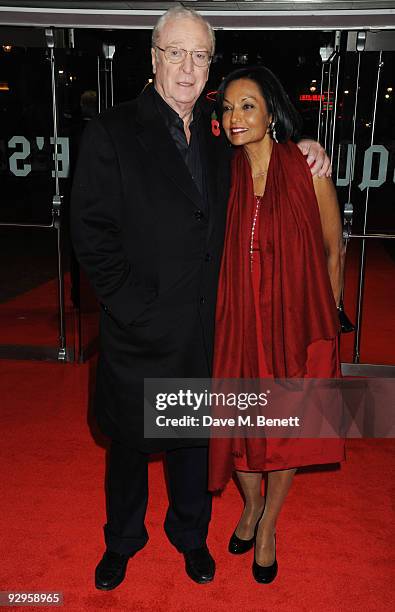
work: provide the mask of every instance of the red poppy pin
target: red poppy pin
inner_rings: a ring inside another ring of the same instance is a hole
[[[220,136],[220,125],[215,111],[213,111],[211,115],[211,130],[213,135],[217,137]]]

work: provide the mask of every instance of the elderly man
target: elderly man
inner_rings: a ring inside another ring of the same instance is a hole
[[[148,536],[144,523],[148,497],[147,469],[150,452],[165,451],[170,503],[164,526],[169,541],[184,555],[186,572],[198,584],[213,580],[216,565],[205,543],[211,511],[211,499],[207,489],[207,449],[202,440],[153,440],[143,438],[143,379],[151,377],[209,377],[211,368],[216,290],[223,239],[229,175],[226,148],[211,133],[209,118],[205,116],[197,101],[205,86],[214,49],[214,34],[208,23],[194,11],[176,6],[160,18],[153,32],[152,43],[153,86],[147,87],[137,99],[105,112],[86,127],[74,180],[72,204],[72,231],[76,254],[87,273],[101,303],[100,344],[95,403],[99,426],[112,440],[109,458],[107,486],[107,522],[104,528],[107,549],[96,569],[96,588],[111,590],[122,582],[129,558],[147,544]],[[324,156],[318,144],[316,166],[321,167]]]

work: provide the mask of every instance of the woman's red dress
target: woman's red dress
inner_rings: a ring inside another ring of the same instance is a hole
[[[213,438],[210,443],[210,459],[209,486],[210,490],[223,489],[233,470],[244,471],[272,471],[310,465],[336,463],[344,459],[344,440],[337,438],[302,439],[298,438],[269,438],[246,440],[254,445],[254,457],[259,456],[259,469],[248,464],[249,452],[239,453],[240,446],[235,453],[235,441],[231,438]],[[259,204],[254,226],[250,257],[251,265],[251,280],[255,313],[258,378],[269,378],[273,377],[267,366],[264,349],[265,341],[265,323],[262,319],[262,288],[270,282],[270,278],[262,278],[261,258],[265,253],[265,228],[260,227],[261,211],[265,205],[265,197],[255,196],[255,205]],[[327,339],[319,339],[308,345],[306,366],[304,378],[340,378],[341,374],[338,337]],[[256,208],[249,223],[252,228],[255,215]],[[258,450],[261,442],[261,452]],[[218,369],[215,374],[218,378]],[[295,278],[295,284],[299,279]]]

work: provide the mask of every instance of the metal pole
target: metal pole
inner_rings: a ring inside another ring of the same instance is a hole
[[[104,68],[105,82],[104,84],[105,90],[104,94],[105,98],[105,106],[106,110],[109,106],[109,102],[112,107],[114,102],[113,89],[113,75],[112,64],[113,58],[115,51],[115,45],[113,44],[103,43],[102,48],[104,59]]]
[[[39,224],[19,223],[0,223],[0,227],[14,227],[33,228],[50,229],[54,227],[54,221],[52,221],[51,224]]]
[[[108,61],[104,60],[104,105],[106,110],[108,107],[108,71],[107,62]]]
[[[348,239],[355,238],[362,239],[360,238],[369,239],[367,238],[372,239],[370,238],[377,239],[391,239],[391,240],[395,239],[395,234],[383,234],[379,233],[369,234],[356,234],[352,233],[348,235]]]
[[[330,102],[330,92],[332,73],[332,64],[330,61],[329,65],[328,78],[327,100],[326,112],[325,125],[324,148],[327,149],[328,147],[328,123],[330,114],[329,110]]]
[[[64,286],[63,248],[63,240],[62,221],[61,216],[62,212],[60,202],[59,211],[59,215],[55,221],[55,225],[57,233],[57,260],[58,282],[59,321],[59,347],[58,358],[61,362],[67,360],[66,349],[65,311]]]
[[[98,56],[97,59],[97,79],[98,99],[98,112],[100,115],[101,109],[101,88],[100,69],[100,56]]]
[[[59,196],[59,183],[58,160],[58,118],[57,114],[56,93],[55,59],[54,56],[54,44],[53,31],[54,30],[50,29],[51,35],[48,35],[47,39],[47,43],[50,49],[51,78],[52,92],[53,125],[54,143],[54,151],[55,173],[55,194]],[[46,35],[48,31],[46,28]]]
[[[337,52],[337,57],[336,80],[335,93],[334,106],[333,123],[331,139],[331,148],[330,157],[333,161],[336,127],[337,122],[336,119],[337,112],[338,94],[339,83],[340,61],[340,52],[341,32],[337,30],[335,38],[335,49]]]
[[[348,202],[352,201],[351,200],[351,196],[352,182],[354,176],[355,164],[355,145],[356,123],[357,113],[359,97],[359,90],[360,70],[361,56],[361,52],[359,52],[358,55],[357,72],[356,87],[354,107],[353,122],[352,140],[351,159],[351,164],[349,180],[348,191]]]
[[[60,195],[59,184],[58,151],[58,118],[57,107],[56,84],[54,47],[55,47],[54,33],[52,28],[47,28],[45,32],[47,43],[50,53],[52,92],[53,126],[55,174],[55,194],[53,198],[53,207],[52,211],[54,222],[54,226],[57,232],[57,242],[58,306],[59,342],[58,359],[62,361],[66,360],[66,341],[65,318],[64,285],[64,275],[62,245],[62,196]]]
[[[321,133],[320,135],[321,129],[321,123],[322,103],[323,90],[324,70],[324,62],[322,62],[321,79],[320,94],[319,111],[318,122],[317,137],[317,141],[321,141]]]
[[[113,62],[111,58],[110,63],[110,78],[111,96],[111,108],[114,104],[114,97],[113,78]]]
[[[366,266],[366,239],[362,238],[362,245],[358,286],[358,294],[356,314],[356,329],[353,359],[354,363],[359,363],[360,357],[361,327],[362,312],[363,306],[364,289]],[[377,108],[378,92],[382,67],[384,63],[382,60],[382,51],[380,51],[378,65],[376,87],[373,112],[371,140],[371,146],[374,142],[374,138]],[[363,234],[366,234],[369,196],[369,186],[367,186],[364,208],[364,213]]]
[[[353,207],[351,201],[352,181],[353,181],[355,166],[355,152],[356,148],[355,144],[356,136],[356,123],[359,95],[360,66],[361,60],[361,48],[358,54],[357,69],[357,73],[355,87],[355,96],[353,116],[352,141],[351,152],[351,158],[349,179],[348,188],[348,200],[345,204],[345,210],[349,210],[348,219],[348,224],[352,225]],[[347,235],[344,242],[345,254],[346,255],[348,246],[349,236]],[[343,285],[341,296],[341,301],[343,301],[344,297],[345,286]],[[339,146],[339,153],[338,166],[339,168],[340,150],[340,144]]]

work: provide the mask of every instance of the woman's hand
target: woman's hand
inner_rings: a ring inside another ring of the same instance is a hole
[[[305,157],[307,155],[307,162],[311,170],[312,175],[320,177],[320,178],[325,177],[330,178],[332,171],[331,162],[324,148],[320,144],[319,142],[307,139],[303,139],[297,143],[297,145]]]

